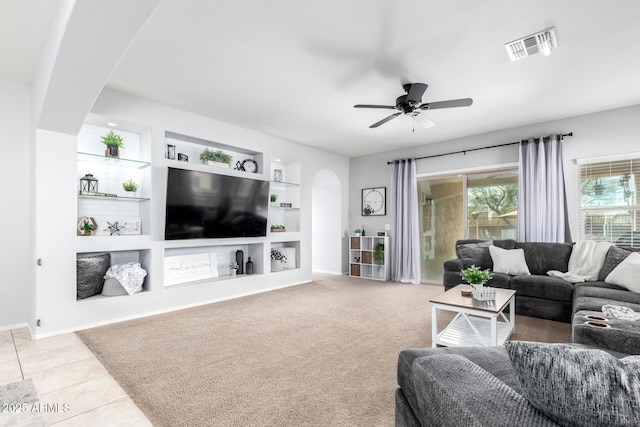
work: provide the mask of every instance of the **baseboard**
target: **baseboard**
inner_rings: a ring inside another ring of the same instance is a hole
[[[22,322],[24,323],[19,323],[7,325],[0,325],[0,331],[10,330],[15,329],[17,329],[25,327],[29,330],[29,326],[27,322]]]

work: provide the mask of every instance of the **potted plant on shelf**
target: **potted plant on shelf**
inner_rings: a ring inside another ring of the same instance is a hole
[[[286,229],[285,225],[279,224],[274,224],[270,226],[271,232],[285,232],[286,230]]]
[[[270,194],[270,201],[274,206],[275,204],[278,196],[275,194]]]
[[[84,217],[79,219],[78,226],[78,235],[85,236],[90,236],[94,235],[97,229],[97,224],[94,218],[90,217]]]
[[[131,179],[130,180],[123,182],[122,185],[125,191],[130,192],[135,192],[138,190],[139,186],[136,182]]]
[[[235,261],[233,261],[229,263],[229,267],[231,276],[236,276],[238,268],[238,263]]]
[[[123,140],[122,136],[115,134],[111,129],[107,134],[101,137],[101,142],[107,146],[107,148],[105,151],[105,157],[112,157],[119,158],[119,149],[120,147],[124,148]]]
[[[284,269],[284,264],[286,263],[287,259],[285,255],[279,250],[272,247],[271,252],[271,271],[280,271]]]
[[[377,243],[374,248],[372,258],[373,256],[373,261],[377,264],[383,264],[384,262],[384,244],[382,243]]]
[[[200,155],[200,160],[204,163],[209,165],[229,168],[232,160],[232,156],[228,154],[221,150],[217,150],[215,151],[205,148],[203,152]]]
[[[355,236],[359,236],[357,237],[361,236],[361,229],[355,229],[354,232]]]
[[[467,282],[474,288],[478,287],[482,287],[485,283],[493,277],[493,275],[489,269],[481,270],[478,266],[473,265],[465,269],[461,270],[461,277]]]

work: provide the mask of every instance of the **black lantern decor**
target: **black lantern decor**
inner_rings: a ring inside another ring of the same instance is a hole
[[[94,194],[98,192],[98,180],[91,174],[87,174],[80,179],[80,194]]]

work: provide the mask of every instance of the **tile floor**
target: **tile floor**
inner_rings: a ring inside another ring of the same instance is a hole
[[[32,341],[26,328],[12,330],[0,331],[0,385],[32,378],[44,407],[48,409],[46,414],[51,425],[56,427],[71,426],[152,426],[149,421],[79,338],[73,333]]]

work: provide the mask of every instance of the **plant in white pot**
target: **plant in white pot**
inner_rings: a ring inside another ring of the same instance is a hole
[[[228,154],[221,150],[212,151],[207,148],[200,154],[200,160],[204,163],[215,166],[229,168],[232,160],[232,156]]]
[[[287,262],[287,258],[279,249],[271,248],[271,271],[280,271],[284,269],[285,263]]]
[[[478,287],[482,286],[493,277],[493,273],[488,269],[482,270],[477,266],[473,265],[465,269],[461,270],[461,277],[473,287]]]

